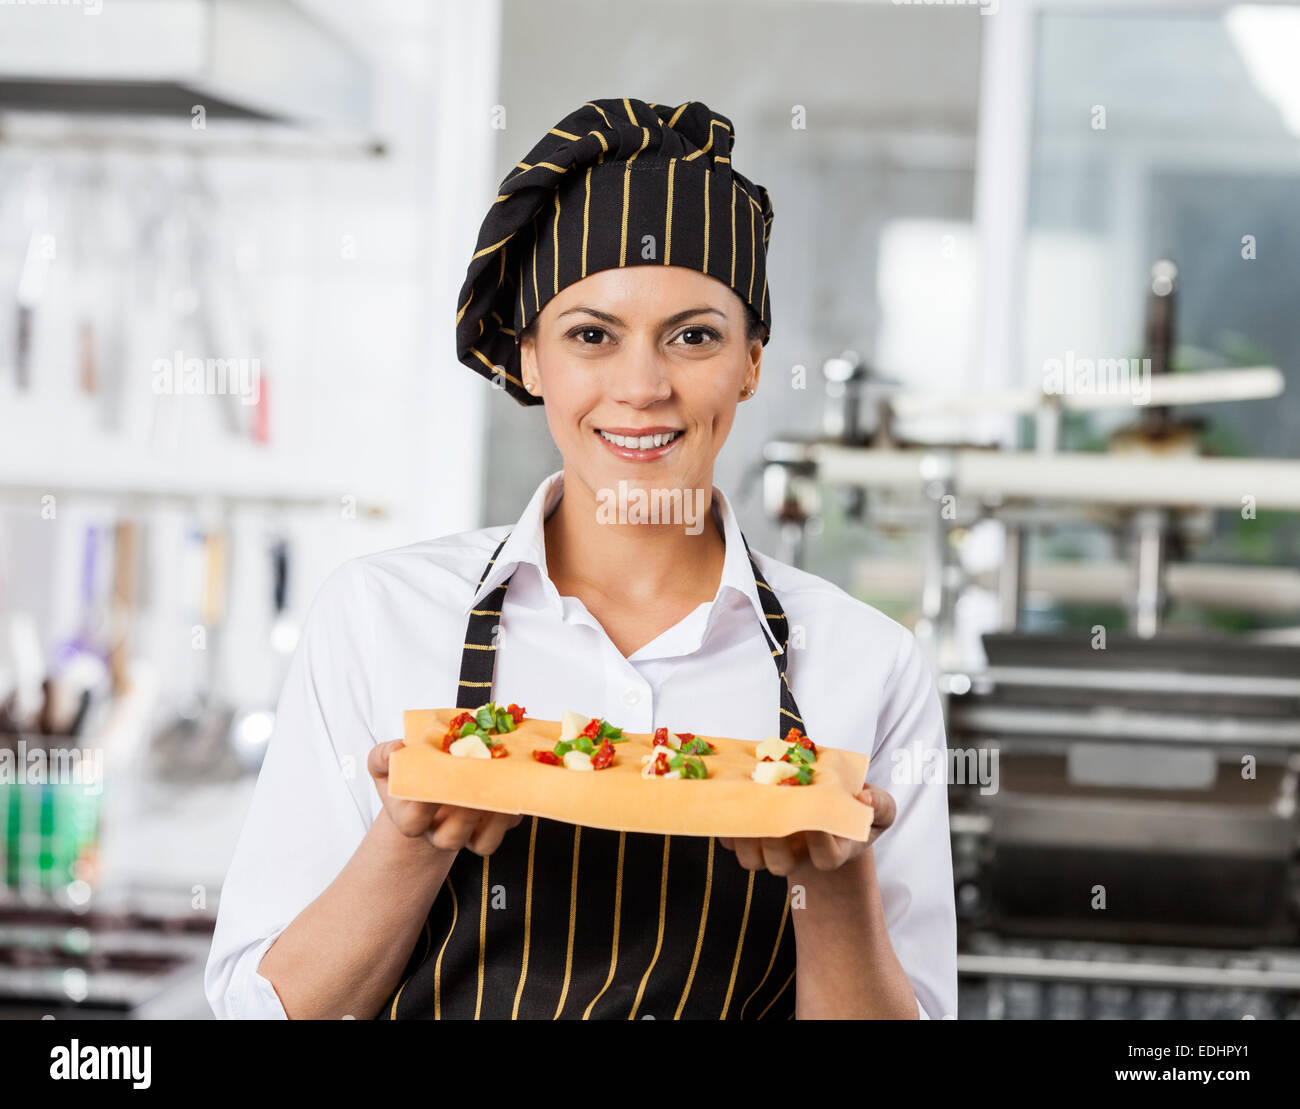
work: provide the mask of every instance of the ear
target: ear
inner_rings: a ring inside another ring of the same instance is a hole
[[[756,391],[760,380],[763,349],[762,340],[756,339],[749,344],[748,355],[748,361],[745,379],[745,387]]]
[[[527,390],[534,396],[542,396],[541,379],[537,367],[536,346],[534,336],[530,330],[524,332],[520,337],[519,343],[521,379],[527,389],[527,383],[532,382],[535,387],[531,390]]]

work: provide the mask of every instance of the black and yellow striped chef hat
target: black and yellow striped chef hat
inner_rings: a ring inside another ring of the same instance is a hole
[[[765,262],[773,213],[767,191],[731,168],[734,132],[730,121],[696,100],[672,107],[624,98],[590,100],[558,122],[507,175],[483,223],[457,304],[457,350],[459,361],[504,387],[521,405],[544,403],[524,389],[520,378],[518,336],[548,301],[562,289],[600,270],[638,264],[677,265],[696,269],[727,284],[762,320],[766,344],[771,325]]]

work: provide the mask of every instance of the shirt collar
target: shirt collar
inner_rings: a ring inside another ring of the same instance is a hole
[[[544,583],[550,582],[545,560],[544,522],[562,498],[564,470],[560,469],[547,476],[536,489],[516,524],[511,527],[506,541],[465,609],[466,616],[523,562],[536,566]],[[715,485],[712,489],[712,510],[721,528],[725,543],[724,564],[716,602],[729,589],[747,600],[775,650],[782,651],[783,646],[776,637],[761,603],[753,567],[749,559],[736,515],[726,494]]]

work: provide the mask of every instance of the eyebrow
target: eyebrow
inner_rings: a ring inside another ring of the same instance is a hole
[[[701,314],[712,313],[726,319],[725,313],[716,308],[708,306],[700,306],[681,311],[663,320],[661,326],[670,327],[691,317]],[[625,322],[613,314],[604,312],[588,306],[577,306],[559,314],[558,319],[573,313],[586,313],[604,322],[619,326]]]

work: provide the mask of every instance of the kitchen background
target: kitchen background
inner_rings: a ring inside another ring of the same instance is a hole
[[[0,4],[0,754],[0,876],[0,1015],[208,1016],[201,974],[222,880],[272,727],[278,687],[315,588],[337,564],[364,552],[512,519],[558,458],[539,413],[510,404],[455,361],[452,318],[486,197],[541,132],[586,98],[626,94],[665,104],[700,98],[733,120],[743,170],[772,193],[774,330],[758,395],[743,410],[716,470],[756,547],[822,574],[916,630],[935,665],[954,751],[1001,751],[999,790],[951,781],[963,1017],[1300,1017],[1296,788],[1300,743],[1300,224],[1300,5],[1176,1],[930,5],[844,0],[664,0],[654,5],[566,0],[96,0],[95,4]],[[1073,358],[1152,358],[1156,405],[1085,388],[1043,401],[1046,366]],[[20,757],[44,747],[84,756],[80,782],[20,781]],[[1071,899],[1076,875],[1100,873],[1126,907],[1098,917]],[[185,361],[229,374],[226,390],[187,391]],[[1259,762],[1248,786],[1237,770],[1244,752]]]

